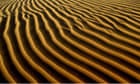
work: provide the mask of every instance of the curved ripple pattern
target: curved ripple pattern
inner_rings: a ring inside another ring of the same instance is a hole
[[[91,0],[56,0],[58,1],[52,0],[1,0],[0,3],[0,68],[0,82],[9,83],[7,82],[14,83],[29,83],[66,83],[64,82],[72,83],[106,83],[110,82],[117,83],[121,83],[140,82],[140,17],[140,5],[138,0],[127,0],[123,1],[119,0],[97,0],[99,1]]]

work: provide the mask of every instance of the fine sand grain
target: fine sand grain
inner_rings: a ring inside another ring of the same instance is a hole
[[[61,82],[76,83],[104,83],[111,82],[115,83],[140,82],[140,0],[0,0],[0,72],[0,82],[8,82],[12,83],[19,82],[24,83],[28,82],[35,83],[39,82],[44,83],[51,83],[49,82],[57,83]]]

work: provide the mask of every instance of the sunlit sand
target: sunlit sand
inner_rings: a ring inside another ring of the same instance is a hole
[[[42,83],[85,83],[83,82],[92,83],[105,83],[109,82],[115,83],[140,82],[140,0],[0,0],[0,72],[0,82],[8,82],[12,83],[19,82],[24,83],[28,82],[35,83],[39,82]]]

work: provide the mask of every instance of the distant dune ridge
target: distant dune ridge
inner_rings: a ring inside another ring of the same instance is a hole
[[[56,83],[62,82],[73,83],[82,83],[86,82],[91,83],[102,83],[111,82],[115,83],[140,82],[140,0],[0,0],[0,82],[8,82],[13,83],[18,82],[24,83],[29,82],[34,83],[38,82],[43,83],[51,82]]]

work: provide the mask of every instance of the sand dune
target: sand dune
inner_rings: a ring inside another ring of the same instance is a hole
[[[132,82],[140,82],[140,2],[137,0],[0,0],[0,65],[0,82],[9,82],[13,83],[18,82],[29,82],[33,83],[40,82],[51,82],[56,83],[60,82],[77,83],[82,83],[86,82],[95,83],[119,82],[123,83]]]

